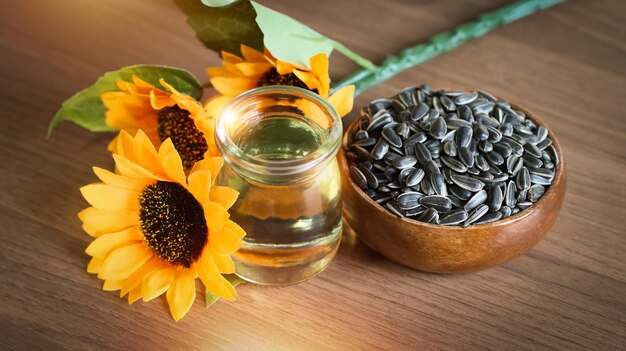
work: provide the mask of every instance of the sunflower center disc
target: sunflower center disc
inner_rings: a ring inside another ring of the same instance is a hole
[[[181,158],[184,168],[187,170],[191,169],[195,162],[203,159],[204,153],[208,150],[208,146],[202,132],[197,129],[194,122],[189,116],[189,112],[180,108],[176,105],[170,107],[166,107],[158,111],[158,128],[159,138],[163,141],[170,137]]]
[[[140,195],[140,218],[141,228],[148,246],[161,258],[171,263],[188,267],[200,256],[208,238],[208,229],[202,206],[188,190],[178,183],[162,181],[158,181],[154,184],[147,186]]]
[[[273,68],[263,75],[259,81],[259,86],[280,85],[285,85],[303,88],[309,90],[305,83],[300,80],[294,73],[290,73],[283,75],[279,74],[275,68]]]

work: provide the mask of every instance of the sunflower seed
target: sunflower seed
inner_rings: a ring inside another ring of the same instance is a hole
[[[432,156],[429,150],[425,145],[421,143],[417,143],[415,146],[415,154],[417,158],[420,162],[421,164],[425,164],[428,161],[432,160]]]
[[[527,190],[531,185],[531,180],[529,170],[525,167],[523,167],[518,173],[516,177],[516,184],[518,189],[521,190]]]
[[[470,212],[469,213],[468,217],[464,223],[463,226],[467,226],[477,221],[488,212],[489,208],[487,205],[482,204],[478,206]]]
[[[399,157],[394,160],[393,162],[393,166],[398,169],[402,169],[414,166],[417,162],[417,158],[413,156],[402,156],[404,157]]]
[[[350,166],[349,171],[350,169],[350,174],[353,180],[357,186],[364,190],[368,188],[368,185],[367,180],[365,176],[358,168],[354,166]]]
[[[359,171],[365,176],[367,184],[370,188],[374,189],[378,188],[379,184],[379,181],[377,177],[368,169],[364,167],[359,167]]]
[[[468,147],[472,138],[473,134],[473,129],[467,126],[463,126],[458,129],[456,135],[456,140],[455,140],[458,147]]]
[[[353,146],[353,149],[358,158],[362,160],[370,160],[371,158],[370,152],[363,148],[363,147],[356,145],[358,146]]]
[[[511,136],[513,133],[513,128],[512,124],[506,123],[504,124],[502,124],[499,129],[503,136]]]
[[[505,161],[503,157],[498,153],[493,151],[485,154],[485,157],[490,164],[496,165],[498,166],[504,164]]]
[[[403,122],[404,123],[400,123],[396,128],[396,132],[401,138],[402,139],[407,139],[410,133],[410,130],[407,124]]]
[[[448,214],[440,220],[439,224],[444,225],[458,225],[464,222],[468,217],[468,212],[462,209],[456,209],[451,211]]]
[[[458,106],[457,111],[459,118],[464,120],[467,121],[473,120],[473,114],[471,108],[465,105],[460,105],[462,106]]]
[[[475,221],[474,224],[484,224],[494,222],[501,219],[502,217],[502,213],[497,211],[493,212],[488,212],[482,216],[479,220]]]
[[[512,175],[516,175],[523,166],[524,164],[523,159],[515,155],[512,155],[507,158],[506,165],[506,167],[508,171],[508,173]]]
[[[468,104],[472,102],[478,98],[478,93],[476,92],[472,92],[468,93],[465,93],[456,97],[455,96],[454,103],[457,105],[464,105]]]
[[[390,99],[377,99],[361,109],[361,118],[347,130],[347,143],[351,150],[345,153],[350,165],[350,178],[375,201],[385,206],[389,211],[401,216],[423,217],[427,210],[416,197],[438,199],[447,203],[438,210],[450,211],[441,221],[447,225],[491,222],[515,214],[539,200],[555,177],[555,166],[559,161],[549,131],[526,117],[525,113],[513,109],[507,101],[497,99],[485,92],[475,91],[469,92],[440,90],[435,93],[430,86],[408,87]],[[436,211],[426,219],[435,223],[440,222]],[[463,216],[462,210],[468,218],[463,221],[451,215]],[[487,206],[487,213],[477,212],[482,206]],[[419,163],[419,168],[412,167]]]
[[[430,182],[436,194],[442,196],[447,196],[448,194],[446,183],[445,179],[441,173],[434,173],[430,175]]]
[[[405,217],[406,215],[404,211],[400,208],[399,207],[396,203],[392,201],[388,201],[385,205],[389,211],[400,217]]]
[[[465,211],[469,211],[484,203],[487,200],[488,196],[486,191],[485,190],[481,190],[481,191],[475,193],[467,202],[464,207]]]
[[[505,194],[504,199],[505,204],[510,207],[515,207],[516,203],[516,187],[515,183],[511,180],[507,185]]]
[[[482,190],[485,184],[482,182],[471,177],[462,175],[452,174],[451,178],[454,183],[460,187],[470,191],[475,192]]]
[[[419,121],[420,120],[426,116],[429,110],[429,106],[425,103],[422,102],[416,106],[411,110],[411,120],[415,121]]]
[[[511,208],[507,206],[503,206],[500,210],[500,212],[502,215],[501,219],[502,218],[505,218],[510,216],[511,214]]]
[[[419,201],[421,205],[428,208],[432,208],[442,213],[446,213],[450,211],[452,207],[452,204],[450,199],[444,196],[436,195],[423,196]]]
[[[489,170],[490,166],[482,155],[477,155],[475,158],[475,165],[480,171],[484,171],[485,172]]]
[[[430,127],[429,131],[431,136],[436,139],[440,139],[444,137],[447,131],[446,121],[441,117],[437,117],[433,122]]]
[[[437,211],[435,209],[431,208],[427,208],[420,216],[418,220],[423,222],[435,224],[439,223],[439,215]]]
[[[381,133],[384,139],[392,146],[399,147],[397,148],[402,147],[402,141],[401,139],[395,131],[391,128],[384,128]]]
[[[430,177],[424,177],[424,178],[420,183],[420,187],[423,193],[424,193],[427,195],[435,195],[435,193],[434,189],[431,184],[430,179]]]
[[[372,120],[366,128],[367,132],[371,132],[376,131],[381,129],[386,125],[393,122],[393,117],[388,113],[385,114]]]
[[[408,186],[413,186],[417,185],[421,182],[425,175],[425,173],[422,169],[416,168],[418,169],[413,169],[408,175],[405,180],[405,184]]]
[[[486,203],[492,211],[496,211],[500,209],[503,201],[503,194],[501,188],[497,186],[493,186],[495,187],[491,187],[488,194],[488,198]]]
[[[447,155],[451,157],[455,157],[457,154],[458,149],[455,141],[453,140],[452,140],[445,142],[443,145],[443,150]]]
[[[535,158],[535,157],[524,154],[522,157],[523,162],[527,167],[534,168],[538,168],[542,167],[543,163],[540,158]]]
[[[491,152],[493,149],[493,144],[487,140],[483,140],[478,143],[478,149],[483,152],[486,153]]]
[[[532,202],[536,202],[537,201],[542,197],[545,192],[545,187],[539,184],[534,184],[529,188],[528,193],[528,200]]]
[[[541,158],[542,154],[542,150],[541,150],[535,145],[531,143],[525,143],[523,147],[527,154],[537,158]]]
[[[371,155],[372,159],[377,160],[381,160],[387,153],[389,149],[389,144],[384,140],[382,139],[378,141],[378,142],[373,148],[371,152]]]
[[[399,194],[396,201],[399,208],[405,210],[413,209],[421,206],[419,199],[425,196],[421,193],[415,192],[404,192],[406,193]]]
[[[556,164],[560,163],[559,162],[559,158],[555,148],[554,145],[549,145],[545,150],[548,154],[553,162]]]

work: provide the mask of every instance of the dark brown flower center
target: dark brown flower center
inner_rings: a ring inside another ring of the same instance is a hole
[[[180,184],[174,182],[158,181],[154,184],[147,186],[140,195],[140,225],[148,247],[162,259],[177,265],[181,265],[189,268],[193,262],[199,258],[208,239],[208,229],[202,206],[189,191]]]
[[[305,83],[298,78],[294,73],[290,73],[283,75],[279,74],[275,68],[273,68],[263,75],[259,81],[259,86],[280,85],[285,85],[299,87],[305,89],[310,90]],[[315,89],[311,91],[317,92],[317,90]]]
[[[175,105],[170,107],[165,107],[158,112],[158,131],[160,140],[164,141],[168,138],[170,138],[181,157],[183,165],[186,170],[190,170],[195,162],[203,159],[204,154],[208,149],[206,141],[202,132],[197,129],[194,122],[189,115],[189,111],[184,110]]]

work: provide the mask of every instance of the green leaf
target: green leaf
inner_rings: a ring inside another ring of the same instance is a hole
[[[205,306],[207,309],[221,298],[217,295],[213,294],[207,290],[206,289]],[[246,281],[234,274],[231,274],[223,276],[235,287],[246,282]]]
[[[155,86],[164,89],[158,82],[160,78],[164,78],[166,82],[181,92],[189,95],[196,99],[200,99],[202,92],[202,86],[192,74],[182,69],[164,66],[152,65],[136,65],[125,67],[116,71],[106,73],[91,86],[77,93],[63,103],[61,108],[56,114],[49,125],[48,136],[50,136],[54,128],[63,120],[69,120],[93,132],[110,131],[114,130],[105,123],[105,115],[106,109],[100,98],[101,94],[105,92],[119,90],[115,84],[116,80],[131,81],[133,74]]]
[[[256,14],[254,9],[248,0],[240,0],[227,4],[229,0],[174,0],[174,2],[188,17],[187,22],[195,32],[197,37],[206,47],[219,53],[224,51],[241,56],[240,45],[244,44],[262,52],[263,48],[263,34],[255,21]]]
[[[334,48],[333,41],[301,23],[288,16],[273,10],[256,2],[251,1],[253,7],[257,14],[256,21],[264,35],[264,43],[273,56],[280,60],[310,68],[309,59],[319,53],[325,53],[328,57]]]

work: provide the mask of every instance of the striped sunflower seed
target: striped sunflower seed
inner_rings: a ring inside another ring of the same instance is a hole
[[[451,211],[445,216],[446,217],[441,218],[439,224],[444,225],[458,225],[464,222],[468,217],[468,212],[462,209],[456,209]]]
[[[470,212],[469,213],[468,217],[464,223],[463,226],[468,226],[473,223],[477,221],[488,212],[489,208],[487,205],[482,204],[478,206]]]
[[[494,186],[489,189],[488,198],[486,203],[492,211],[496,211],[500,209],[503,202],[503,193],[500,187],[496,186]]]
[[[452,207],[452,203],[450,199],[444,196],[436,195],[428,195],[419,199],[420,204],[425,207],[434,209],[439,212],[446,213],[450,211]]]
[[[350,166],[349,170],[350,172],[351,177],[357,186],[364,190],[368,188],[368,185],[367,180],[365,176],[358,168],[354,166]]]
[[[488,197],[487,193],[484,189],[480,191],[475,193],[467,202],[464,207],[465,211],[469,211],[486,202]]]
[[[482,181],[477,180],[471,177],[457,174],[451,174],[451,178],[454,183],[460,187],[470,191],[475,192],[482,190],[485,185]]]
[[[474,224],[484,224],[494,222],[502,218],[502,213],[498,211],[494,211],[496,212],[488,212],[482,216],[479,220],[475,221]]]
[[[420,216],[418,219],[419,221],[428,223],[437,224],[439,223],[439,215],[437,211],[435,209],[431,208],[427,208]]]

